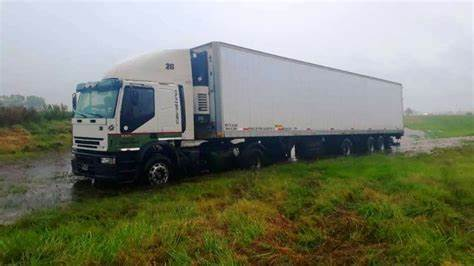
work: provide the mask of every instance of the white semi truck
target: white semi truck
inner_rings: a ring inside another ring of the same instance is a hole
[[[109,71],[101,81],[79,84],[73,98],[74,116],[72,120],[73,128],[72,167],[75,174],[89,177],[99,180],[132,181],[142,178],[152,185],[162,184],[177,176],[190,174],[202,171],[223,169],[230,165],[237,165],[243,168],[259,168],[263,165],[276,161],[287,160],[294,146],[297,159],[311,159],[325,153],[339,153],[347,156],[357,152],[369,152],[388,150],[403,134],[402,84],[395,82],[283,57],[219,42],[212,42],[192,49],[168,50],[143,55],[121,63]]]

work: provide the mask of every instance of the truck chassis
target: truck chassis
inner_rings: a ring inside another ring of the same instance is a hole
[[[296,160],[314,160],[321,157],[331,155],[350,156],[356,154],[369,154],[377,152],[389,152],[393,146],[399,145],[397,141],[403,134],[394,135],[390,134],[358,135],[277,137],[268,137],[237,139],[228,138],[208,140],[196,146],[187,147],[183,146],[183,142],[179,140],[171,141],[158,141],[150,143],[139,151],[119,152],[115,154],[100,152],[82,151],[77,149],[73,151],[72,168],[74,174],[93,178],[99,181],[117,181],[121,183],[143,181],[151,185],[161,185],[177,178],[211,172],[216,172],[233,169],[252,169],[256,170],[271,164],[290,160],[293,147]],[[110,156],[115,158],[115,164],[110,165],[101,163],[100,159],[104,156]]]

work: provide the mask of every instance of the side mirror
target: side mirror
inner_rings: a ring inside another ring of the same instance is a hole
[[[75,110],[77,105],[77,93],[73,93],[72,96],[72,106],[73,110]]]

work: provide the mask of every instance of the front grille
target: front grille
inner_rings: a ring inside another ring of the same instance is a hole
[[[98,145],[101,143],[98,141],[88,141],[80,140],[76,140],[74,141],[78,144],[94,145]]]
[[[100,144],[100,140],[101,141],[105,140],[102,138],[82,137],[74,137],[74,142],[78,148],[79,147],[88,148],[97,149]]]

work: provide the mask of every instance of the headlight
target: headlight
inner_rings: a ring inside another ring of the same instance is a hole
[[[113,157],[102,157],[100,161],[101,161],[102,164],[114,164],[116,163],[116,159]]]
[[[75,153],[71,153],[71,159],[74,160],[76,159],[76,154]]]

